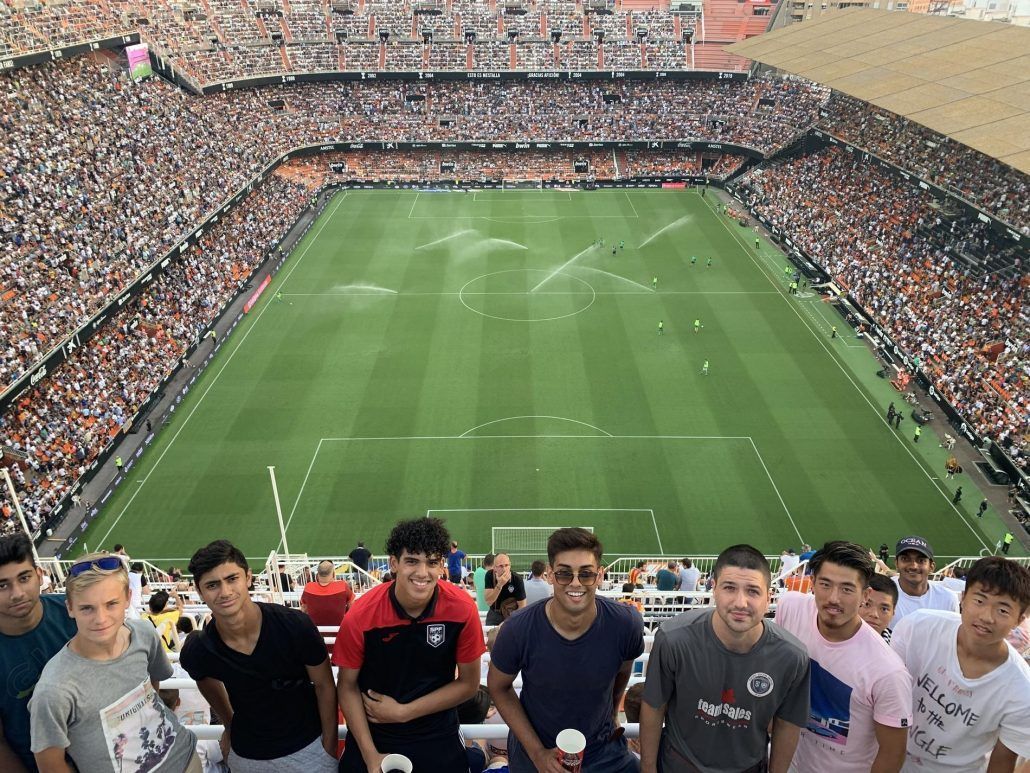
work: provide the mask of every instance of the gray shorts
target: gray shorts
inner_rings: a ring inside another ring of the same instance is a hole
[[[327,754],[322,745],[321,736],[309,745],[288,756],[266,760],[254,760],[241,757],[231,750],[227,761],[231,773],[336,773],[339,764],[337,758]]]

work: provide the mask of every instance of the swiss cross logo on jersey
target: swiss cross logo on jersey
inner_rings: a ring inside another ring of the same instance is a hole
[[[427,626],[427,643],[432,647],[436,648],[443,644],[445,640],[445,625],[441,624],[431,624]]]

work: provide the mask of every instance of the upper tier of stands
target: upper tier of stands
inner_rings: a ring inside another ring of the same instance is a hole
[[[501,4],[491,0],[257,0],[192,0],[174,4],[159,0],[1,0],[0,5],[0,59],[135,31],[198,85],[244,77],[333,70],[545,70],[676,69],[747,70],[749,61],[725,52],[723,46],[765,31],[771,18],[769,4],[747,0],[704,0],[705,25],[670,11],[668,0],[627,4],[612,1],[604,13],[591,12],[578,0],[522,0]],[[684,41],[685,32],[693,27],[694,47]]]

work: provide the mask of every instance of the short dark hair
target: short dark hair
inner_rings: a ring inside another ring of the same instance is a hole
[[[959,565],[955,565],[952,570],[953,574],[951,575],[956,579],[963,579],[967,576],[969,571],[969,567]]]
[[[894,581],[885,575],[874,572],[868,583],[868,587],[872,590],[888,594],[891,597],[893,606],[897,606],[899,598],[898,588]]]
[[[636,584],[627,582],[622,585],[622,593],[626,594],[630,594],[634,593],[636,589]]]
[[[422,553],[427,557],[443,557],[449,552],[450,536],[442,519],[431,517],[429,518],[418,518],[401,521],[394,526],[386,542],[386,553],[392,557],[399,558],[405,550],[410,554]]]
[[[623,700],[623,707],[626,717],[626,721],[630,723],[638,723],[640,718],[641,702],[644,691],[644,683],[637,683],[627,690]]]
[[[162,612],[164,610],[170,595],[165,590],[158,590],[149,597],[148,604],[150,611],[155,614]]]
[[[194,582],[198,586],[204,574],[224,564],[233,563],[245,570],[249,570],[249,565],[243,553],[228,540],[216,540],[197,550],[193,555],[188,566],[189,572],[193,577]]]
[[[124,546],[120,543],[116,543],[113,547],[113,552],[118,552],[124,549]]]
[[[552,533],[548,539],[547,547],[548,563],[553,566],[557,555],[563,552],[575,550],[584,550],[592,552],[598,564],[602,564],[603,546],[593,532],[577,527],[567,527],[559,529]]]
[[[143,563],[138,561],[132,563],[129,570],[135,573],[143,573],[145,568]]]
[[[1030,570],[1013,561],[997,556],[990,556],[978,560],[969,570],[966,576],[966,594],[970,591],[974,584],[978,584],[986,591],[994,594],[1010,596],[1019,604],[1021,616],[1030,606]]]
[[[853,569],[859,572],[862,588],[869,587],[871,579],[875,573],[875,565],[866,548],[853,542],[840,540],[827,542],[809,561],[813,576],[817,576],[825,563],[831,563]]]
[[[531,565],[531,574],[535,577],[541,577],[546,569],[546,564],[541,560],[534,560]]]
[[[487,553],[483,559],[483,567],[489,567],[493,565],[496,555],[493,553]]]
[[[684,557],[681,562],[684,568],[689,569],[693,566],[691,559]]]
[[[176,630],[185,635],[192,633],[195,629],[195,625],[193,619],[187,615],[181,615],[176,623]]]
[[[36,564],[32,549],[32,544],[27,535],[22,532],[17,532],[0,538],[0,566],[12,563],[18,563],[29,562],[34,568]]]
[[[723,550],[717,558],[712,571],[713,579],[716,579],[723,568],[728,567],[758,571],[762,573],[765,578],[767,586],[771,584],[771,571],[768,561],[760,551],[748,544],[737,544]]]

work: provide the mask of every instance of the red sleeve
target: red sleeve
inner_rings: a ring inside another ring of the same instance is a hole
[[[360,628],[360,621],[362,616],[346,615],[342,621],[336,636],[332,653],[332,663],[338,667],[359,670],[363,664],[364,648],[363,632]]]
[[[465,612],[465,623],[460,635],[456,655],[458,664],[477,661],[486,650],[482,626],[477,606],[472,602],[470,597],[466,596]]]
[[[345,601],[345,607],[344,605],[345,612],[349,610],[355,599],[355,595],[349,584],[346,587],[346,591],[344,595]]]

